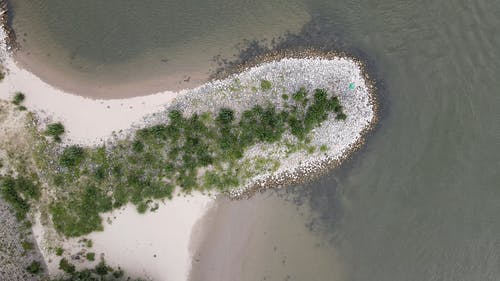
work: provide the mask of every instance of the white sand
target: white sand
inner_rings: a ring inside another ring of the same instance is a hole
[[[103,232],[95,232],[85,237],[93,241],[92,248],[86,248],[79,237],[66,240],[60,244],[65,251],[63,256],[80,268],[95,266],[102,255],[108,264],[116,268],[120,267],[132,276],[157,280],[169,280],[178,281],[187,280],[191,265],[190,241],[192,236],[198,237],[201,229],[194,226],[200,220],[216,199],[197,192],[192,195],[177,196],[160,204],[160,208],[154,212],[150,212],[141,215],[136,211],[136,207],[130,204],[125,207],[103,215],[106,221]],[[41,226],[39,221],[34,227],[35,236],[45,257],[48,262],[48,269],[50,274],[59,274],[58,265],[60,258],[48,249],[55,241],[47,241],[47,237],[54,239],[53,233]],[[94,252],[96,256],[96,262],[72,260],[71,256],[83,252]]]
[[[204,215],[214,198],[196,193],[187,197],[175,197],[171,200],[167,200],[155,213],[138,214],[134,206],[129,205],[125,208],[112,212],[112,224],[105,223],[105,231],[93,233],[87,237],[93,240],[94,247],[87,251],[96,253],[96,263],[103,252],[108,264],[125,268],[127,273],[141,277],[147,276],[157,280],[185,281],[191,266],[191,256],[188,248],[195,223]],[[24,104],[30,111],[35,112],[41,120],[62,121],[67,131],[64,141],[67,143],[96,144],[100,143],[114,132],[129,129],[133,123],[140,123],[144,116],[163,110],[176,96],[184,93],[183,91],[176,93],[168,91],[147,96],[126,99],[106,100],[94,100],[64,92],[46,83],[30,72],[19,67],[6,49],[4,31],[0,27],[0,61],[7,74],[5,78],[0,84],[0,99],[10,100],[15,92],[21,91],[26,97]],[[51,229],[47,229],[38,222],[33,228],[36,239],[47,263],[50,274],[57,274],[60,257],[55,256],[54,251],[49,248],[62,244],[65,251],[64,256],[80,268],[89,264],[71,260],[71,256],[82,250],[79,239],[64,240]]]
[[[113,131],[117,132],[130,128],[131,124],[140,122],[144,116],[157,112],[169,104],[175,97],[184,93],[185,91],[176,92],[166,91],[146,96],[124,99],[102,100],[91,99],[67,93],[48,84],[32,73],[18,66],[5,46],[5,33],[0,27],[0,61],[8,75],[0,84],[0,98],[10,100],[16,91],[23,92],[26,97],[24,104],[30,111],[36,112],[42,121],[48,118],[53,121],[61,121],[65,126],[67,130],[65,137],[65,142],[84,144],[94,144],[111,135]]]

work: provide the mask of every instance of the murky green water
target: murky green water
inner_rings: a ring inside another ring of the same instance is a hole
[[[344,166],[310,185],[268,193],[274,200],[262,200],[263,206],[252,213],[261,220],[251,245],[260,245],[248,255],[243,255],[240,264],[244,269],[233,280],[283,280],[303,280],[303,272],[319,271],[308,280],[322,280],[333,267],[342,272],[334,280],[372,281],[377,280],[499,280],[500,273],[500,79],[500,1],[472,0],[440,1],[350,1],[310,0],[303,9],[313,18],[296,37],[290,37],[284,45],[340,46],[365,55],[382,82],[381,97],[383,111],[380,125],[368,141],[366,147]],[[296,247],[308,258],[289,266],[279,266],[279,257],[285,247]],[[293,240],[280,238],[297,232],[297,221],[304,225],[311,237]],[[206,3],[204,18],[210,22],[226,16],[223,11],[214,10]],[[93,50],[111,63],[113,59],[106,48]],[[304,203],[297,209],[275,201],[295,202],[291,199]],[[134,50],[116,56],[124,58],[143,50],[140,44]],[[281,6],[271,6],[269,13],[279,15],[282,11],[275,7],[288,7],[283,1]],[[280,220],[280,210],[286,210],[290,223]],[[227,207],[227,212],[237,212],[238,203]],[[241,27],[253,30],[265,29],[251,24]],[[309,210],[305,216],[297,215],[303,208]],[[89,35],[82,31],[81,40],[88,40]],[[264,214],[274,208],[278,208],[269,217]],[[86,60],[88,55],[82,52],[79,56]],[[214,30],[201,28],[204,34]],[[264,249],[282,249],[276,253]],[[275,264],[271,269],[265,259]],[[310,242],[321,238],[319,245]],[[314,258],[322,259],[319,267]],[[158,47],[168,42],[159,40]],[[183,35],[173,31],[172,37]],[[119,30],[117,24],[109,30]],[[62,1],[43,1],[58,3],[67,3]],[[334,254],[324,254],[326,249]],[[225,251],[234,251],[230,246]]]
[[[244,40],[270,40],[286,33],[298,31],[310,18],[307,7],[302,0],[252,1],[208,0],[155,0],[133,1],[111,0],[79,0],[75,1],[57,0],[11,0],[13,13],[13,25],[22,47],[22,54],[29,69],[39,73],[46,81],[78,94],[95,97],[106,97],[145,95],[164,89],[176,90],[201,84],[217,66],[214,57],[222,55],[227,59],[236,54]],[[122,83],[143,83],[144,87],[119,88],[119,94],[103,90]]]

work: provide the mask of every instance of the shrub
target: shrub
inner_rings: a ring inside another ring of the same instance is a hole
[[[307,91],[306,89],[302,87],[296,92],[292,95],[292,99],[297,102],[299,102],[304,101],[304,100],[307,95]]]
[[[237,116],[234,110],[222,107],[214,116],[207,112],[186,117],[178,110],[168,111],[168,119],[164,123],[138,130],[133,138],[119,142],[115,146],[84,149],[78,146],[68,146],[60,155],[59,164],[67,169],[60,169],[53,178],[59,177],[60,186],[75,184],[64,195],[50,205],[50,215],[57,231],[69,237],[80,236],[102,228],[102,220],[99,214],[124,205],[130,202],[136,205],[138,211],[142,213],[153,209],[149,203],[156,199],[171,198],[175,187],[180,186],[185,193],[200,188],[227,190],[240,184],[255,172],[249,165],[246,170],[240,160],[248,148],[259,143],[273,143],[281,140],[285,132],[289,132],[297,138],[297,144],[291,147],[296,151],[303,150],[312,154],[317,148],[309,145],[308,134],[332,114],[342,117],[342,108],[337,97],[330,97],[325,89],[317,89],[310,94],[304,87],[291,95],[283,94],[284,109],[271,105],[263,106],[257,105],[247,109]],[[270,162],[260,168],[269,171],[279,168],[279,163]],[[272,86],[268,80],[262,80],[262,87],[269,90]],[[21,193],[20,199],[25,200]]]
[[[21,244],[24,251],[29,251],[34,249],[34,244],[28,241],[23,241]]]
[[[21,105],[21,103],[25,100],[25,96],[24,94],[20,92],[16,92],[13,97],[12,102],[15,105],[19,105],[17,106]]]
[[[71,274],[75,272],[76,270],[75,266],[69,262],[68,262],[66,258],[62,258],[64,259],[61,259],[59,265],[59,269],[60,269],[69,274]]]
[[[52,123],[48,125],[46,130],[45,133],[47,135],[53,137],[53,138],[56,142],[60,142],[61,140],[60,136],[65,133],[65,129],[63,125],[59,122],[55,123]]]
[[[347,117],[347,115],[343,113],[339,113],[338,115],[337,113],[336,119],[339,120],[345,120]]]
[[[260,84],[262,90],[267,91],[271,89],[272,87],[272,83],[270,81],[263,79]]]
[[[38,186],[30,180],[22,176],[16,178],[9,176],[5,177],[0,177],[0,194],[7,203],[12,207],[16,214],[16,218],[19,220],[23,220],[30,208],[28,200],[33,199],[37,200],[40,196],[40,191]]]
[[[86,253],[86,259],[89,261],[94,261],[95,259],[95,253],[91,252],[87,252],[89,253]]]
[[[56,250],[56,252],[55,252],[57,256],[62,256],[62,255],[64,251],[64,249],[60,247],[59,246]]]
[[[96,266],[95,268],[95,272],[99,275],[103,276],[107,274],[112,270],[102,259]]]
[[[37,274],[41,272],[42,270],[42,268],[40,262],[36,261],[33,261],[26,269],[29,273],[33,274]]]
[[[73,145],[64,149],[64,150],[60,158],[60,163],[63,167],[72,168],[80,165],[83,160],[84,160],[85,156],[85,151],[81,146]]]

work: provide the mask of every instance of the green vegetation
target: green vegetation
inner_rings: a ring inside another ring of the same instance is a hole
[[[338,97],[330,96],[324,89],[316,89],[312,96],[303,88],[292,95],[292,100],[286,101],[288,109],[281,111],[272,105],[262,106],[256,105],[237,116],[233,110],[228,108],[221,108],[215,117],[208,113],[186,117],[179,110],[171,110],[168,115],[168,122],[139,130],[132,139],[118,143],[113,147],[84,148],[79,146],[69,146],[62,151],[54,168],[53,181],[58,186],[71,188],[65,190],[65,196],[51,204],[50,211],[55,228],[60,232],[68,236],[80,236],[102,228],[102,220],[100,214],[131,202],[137,206],[138,211],[142,213],[155,208],[151,203],[153,199],[171,198],[176,185],[188,193],[194,190],[217,189],[224,191],[244,183],[246,179],[261,171],[275,171],[279,166],[279,162],[275,163],[270,159],[265,159],[251,163],[242,160],[245,150],[258,143],[272,143],[280,141],[284,133],[288,132],[297,138],[297,142],[305,145],[295,145],[295,151],[302,149],[313,154],[317,148],[305,144],[307,134],[332,114],[338,117],[342,112]],[[269,84],[264,82],[264,88]]]
[[[95,259],[95,253],[91,252],[87,252],[89,253],[86,253],[86,259],[89,261],[94,261]]]
[[[34,249],[34,244],[28,241],[23,241],[21,244],[24,251],[26,252],[30,251]]]
[[[320,146],[320,151],[322,152],[326,152],[328,150],[328,146],[323,144],[323,145]]]
[[[103,259],[93,268],[89,268],[78,271],[71,265],[66,261],[64,261],[66,270],[62,269],[66,272],[66,276],[60,277],[55,279],[51,279],[51,281],[120,281],[124,280],[131,281],[142,281],[142,279],[133,279],[129,277],[126,277],[124,271],[120,269],[115,269],[107,265]],[[64,259],[60,261],[63,262]],[[66,267],[69,266],[69,268]]]
[[[0,176],[0,194],[5,201],[9,203],[15,212],[17,220],[23,220],[26,216],[27,212],[29,211],[30,205],[29,201],[38,199],[40,196],[40,192],[39,187],[35,184],[33,180],[23,176],[19,176],[16,178],[11,176],[7,176],[3,177]]]
[[[52,123],[48,125],[46,130],[44,135],[51,136],[55,142],[61,142],[61,135],[65,133],[65,129],[63,125],[59,122],[55,123]]]
[[[216,113],[208,112],[186,116],[180,110],[171,110],[163,123],[138,130],[134,135],[126,139],[115,141],[111,146],[87,147],[73,145],[62,147],[56,143],[64,132],[64,126],[59,123],[50,124],[42,135],[34,130],[35,139],[33,152],[38,171],[33,173],[23,172],[16,177],[6,176],[0,179],[0,193],[13,207],[20,219],[25,218],[31,203],[40,197],[37,177],[30,174],[40,175],[43,182],[50,183],[54,188],[57,196],[51,197],[48,209],[53,225],[58,232],[69,237],[76,237],[103,229],[101,214],[132,202],[140,213],[157,210],[154,200],[172,198],[175,187],[186,193],[196,190],[213,190],[226,191],[244,184],[252,177],[264,172],[273,172],[279,168],[280,162],[272,157],[244,157],[246,150],[258,144],[279,143],[288,147],[288,154],[300,151],[315,153],[324,149],[311,145],[308,136],[313,129],[329,118],[346,119],[337,97],[322,89],[316,89],[311,93],[302,87],[298,92],[282,96],[284,106],[279,108],[271,104],[254,106],[238,113],[229,108],[222,108]],[[272,87],[271,82],[262,79],[261,87],[268,90]],[[281,140],[286,133],[295,139],[293,144]],[[61,267],[70,270],[72,266],[66,261],[61,261]],[[56,142],[48,142],[44,136],[51,136]],[[56,255],[63,249],[56,249]],[[91,248],[91,240],[86,245]]]
[[[260,85],[262,90],[267,91],[271,89],[272,87],[272,83],[270,81],[264,79],[260,81],[262,82],[261,83]]]
[[[92,248],[93,246],[93,241],[89,239],[85,239],[85,246],[88,248]]]
[[[64,249],[60,247],[59,247],[57,248],[56,249],[55,254],[58,256],[62,256],[63,252],[64,254]]]
[[[29,273],[33,274],[37,274],[41,272],[43,270],[41,266],[40,262],[36,261],[33,261],[26,269]]]
[[[59,265],[59,269],[60,269],[65,272],[71,274],[75,273],[76,269],[74,265],[69,262],[68,262],[66,258],[62,258],[64,259],[61,259]]]
[[[82,162],[85,157],[85,152],[84,150],[81,146],[73,145],[64,149],[64,150],[60,158],[60,162],[61,166],[68,168],[72,168],[76,167]]]
[[[18,106],[22,104],[21,103],[25,100],[25,96],[24,94],[20,92],[16,92],[13,97],[12,102],[13,104]]]

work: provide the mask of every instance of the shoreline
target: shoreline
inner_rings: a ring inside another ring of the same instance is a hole
[[[230,89],[236,80],[252,85],[264,79],[279,81],[278,76],[293,71],[304,72],[304,76],[298,76],[296,81],[291,78],[289,84],[280,85],[290,91],[296,91],[302,84],[307,83],[309,88],[324,87],[341,96],[342,102],[351,100],[352,104],[357,104],[345,89],[340,89],[327,74],[340,75],[336,79],[356,80],[357,86],[353,93],[367,95],[369,109],[373,115],[363,119],[351,130],[363,129],[353,135],[344,136],[343,143],[332,143],[341,147],[331,153],[309,155],[303,153],[284,163],[278,171],[253,177],[248,183],[226,194],[232,199],[244,199],[263,189],[278,187],[309,181],[338,166],[360,148],[369,132],[373,129],[378,120],[378,107],[375,84],[367,74],[364,63],[358,59],[347,54],[309,50],[302,53],[280,52],[257,58],[251,63],[239,67],[236,72],[216,78],[194,89],[176,92],[166,91],[151,95],[125,99],[103,100],[95,100],[67,93],[46,83],[34,74],[24,69],[17,64],[4,38],[8,37],[3,28],[0,32],[2,38],[0,60],[9,72],[0,84],[0,98],[8,101],[15,91],[23,91],[27,98],[25,104],[29,109],[34,111],[43,125],[53,121],[60,121],[68,128],[63,144],[81,144],[93,146],[110,141],[116,136],[125,137],[138,128],[153,125],[163,120],[168,110],[177,108],[184,109],[188,114],[204,110],[203,106],[208,107],[208,111],[215,110],[219,107],[235,102],[237,110],[258,102],[253,96],[239,97],[239,101],[232,100],[227,101],[216,95],[217,91]],[[169,253],[185,256],[186,250],[192,256],[191,244],[196,242],[194,231],[203,231],[197,225],[199,220],[208,212],[208,208],[202,208],[197,204],[198,212],[189,219],[188,231],[182,230],[185,237],[179,238],[178,248]],[[145,273],[170,274],[162,268],[137,269],[137,264],[132,261],[126,262],[126,266],[134,267],[126,271],[133,274]],[[332,140],[320,132],[326,128],[330,128],[326,132],[335,132],[336,125],[330,123],[315,131],[321,139],[318,144],[324,142],[331,144]],[[109,236],[106,241],[112,241],[113,232],[106,231],[107,223],[104,232],[92,232],[89,237]],[[37,238],[39,245],[43,245],[46,240],[43,226],[37,230]],[[107,261],[112,265],[121,265],[118,261],[125,253],[115,252],[116,257]],[[132,221],[137,212],[132,214],[115,209],[112,213],[125,213],[125,220]],[[172,213],[182,213],[196,205],[188,205],[171,210]],[[270,102],[275,102],[279,108],[281,98],[263,97]],[[212,199],[204,195],[199,195],[205,207]],[[46,261],[51,259],[50,248],[43,248]],[[78,242],[69,246],[71,255],[78,250]],[[168,232],[173,228],[179,232],[179,227],[165,225],[162,229]],[[333,73],[319,73],[323,66],[327,67]],[[252,153],[258,156],[266,151],[257,148]],[[164,237],[156,237],[154,243],[161,243]],[[167,205],[184,197],[175,196]],[[144,250],[144,246],[137,246],[136,251]],[[152,222],[148,227],[155,226],[160,222]],[[161,211],[167,210],[170,206],[162,206]],[[184,266],[183,272],[189,272],[189,267]],[[340,71],[332,70],[339,66],[343,66]],[[242,94],[237,92],[231,96],[239,96]],[[140,217],[145,219],[149,213]],[[350,142],[350,138],[354,138],[355,142]],[[177,273],[176,278],[183,278]]]

